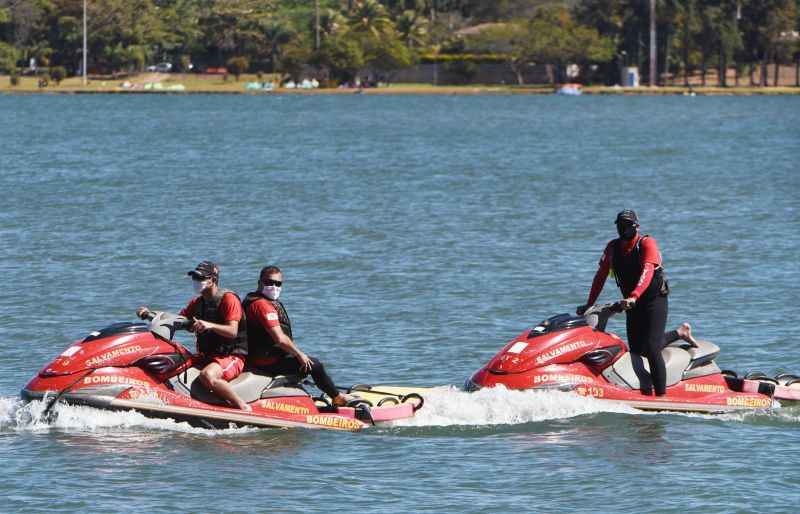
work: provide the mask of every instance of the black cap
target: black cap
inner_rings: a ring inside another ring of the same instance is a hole
[[[633,210],[626,209],[618,213],[614,224],[618,224],[621,222],[625,222],[633,224],[638,224],[638,218],[636,214]]]
[[[187,274],[192,277],[195,278],[205,279],[210,278],[219,278],[219,269],[217,265],[210,261],[205,260],[199,263],[194,270],[189,271]]]

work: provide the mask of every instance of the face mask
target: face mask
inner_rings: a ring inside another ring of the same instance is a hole
[[[276,300],[279,298],[281,291],[281,287],[271,285],[269,286],[264,286],[262,289],[262,294],[271,300]]]
[[[632,239],[636,234],[637,230],[635,225],[621,224],[617,224],[617,231],[621,239],[628,240]]]
[[[201,281],[193,280],[193,285],[194,293],[198,295],[210,285],[210,281]]]

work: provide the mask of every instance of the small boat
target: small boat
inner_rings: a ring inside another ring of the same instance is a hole
[[[699,341],[695,347],[681,340],[667,345],[662,351],[667,373],[667,387],[665,396],[644,395],[640,390],[640,378],[649,371],[647,361],[631,354],[625,342],[615,334],[604,331],[608,319],[622,310],[618,303],[592,307],[583,317],[564,314],[554,316],[527,330],[511,341],[484,366],[466,380],[464,387],[468,392],[483,388],[501,386],[515,390],[553,390],[572,391],[579,395],[620,402],[642,410],[718,413],[746,409],[770,409],[782,403],[800,401],[800,377],[785,374],[771,379],[763,374],[749,374],[741,377],[736,372],[720,370],[715,360],[721,349],[711,342]]]
[[[189,326],[187,318],[160,311],[149,323],[117,323],[90,334],[82,340],[74,343],[34,376],[21,392],[23,400],[42,400],[48,403],[43,413],[50,416],[57,401],[111,410],[135,410],[149,417],[168,418],[207,428],[228,428],[232,426],[245,426],[279,428],[302,428],[356,431],[378,424],[411,417],[424,403],[423,397],[416,393],[378,390],[370,392],[368,386],[352,387],[354,395],[361,395],[346,406],[337,407],[324,395],[312,396],[298,377],[269,376],[246,370],[229,384],[253,410],[248,412],[234,408],[209,391],[197,380],[200,370],[193,365],[195,356],[181,344],[173,340],[175,333]]]
[[[582,93],[582,88],[581,84],[573,83],[568,83],[560,86],[556,92],[556,94],[560,95],[573,96],[580,96]]]

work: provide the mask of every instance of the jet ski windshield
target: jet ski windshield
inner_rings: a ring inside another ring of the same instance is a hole
[[[135,323],[123,322],[110,325],[98,331],[93,331],[80,342],[84,343],[117,335],[133,334],[148,331],[148,326],[144,323]]]
[[[574,316],[567,313],[556,315],[545,320],[532,329],[529,333],[527,338],[529,339],[546,334],[584,326],[588,326],[586,318],[582,316]]]

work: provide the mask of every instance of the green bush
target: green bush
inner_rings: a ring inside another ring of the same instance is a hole
[[[20,83],[20,78],[18,70],[13,70],[12,69],[9,77],[10,82],[10,86],[15,87],[19,85]]]
[[[8,71],[11,75],[16,68],[16,63],[20,53],[13,46],[0,41],[0,71]]]
[[[65,79],[67,74],[66,69],[62,66],[55,66],[50,68],[50,76],[55,83],[59,85],[61,81]]]
[[[239,79],[241,74],[243,74],[249,67],[249,60],[245,57],[232,57],[226,61],[226,66],[229,72],[233,73],[237,82]]]

